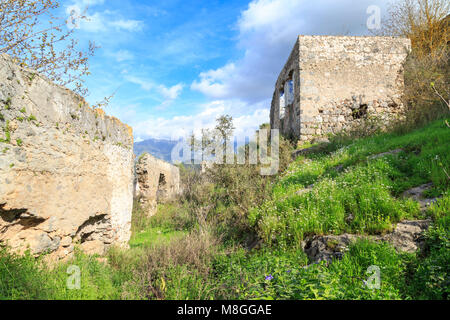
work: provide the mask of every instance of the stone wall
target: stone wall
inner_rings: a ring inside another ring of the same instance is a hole
[[[403,66],[411,46],[410,40],[401,38],[381,37],[347,37],[325,36],[299,36],[292,52],[277,81],[271,107],[271,128],[280,129],[283,136],[291,136],[303,141],[353,128],[370,116],[375,116],[386,122],[402,114],[404,110],[401,98],[404,86],[403,75]]]
[[[112,243],[127,245],[130,235],[133,194],[133,138],[131,128],[112,117],[106,116],[102,110],[92,110],[82,98],[71,91],[55,84],[32,71],[18,67],[5,55],[0,55],[0,244],[8,243],[14,250],[22,252],[28,247],[34,255],[51,252],[50,258],[60,259],[70,256],[76,243],[80,243],[82,248],[91,253],[101,253]]]
[[[162,160],[158,159],[147,153],[144,153],[138,160],[136,166],[135,196],[142,203],[147,211],[147,214],[150,216],[156,213],[157,202],[158,203],[173,199],[180,193],[180,177],[179,168]]]

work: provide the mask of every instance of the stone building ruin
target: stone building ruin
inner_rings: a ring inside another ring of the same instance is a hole
[[[180,177],[179,168],[169,163],[159,159],[147,153],[140,156],[136,164],[135,175],[135,188],[134,195],[143,205],[149,216],[156,214],[157,204],[174,199],[180,192]]]
[[[33,71],[16,65],[9,56],[2,54],[0,58],[0,247],[7,246],[14,252],[22,253],[28,250],[35,256],[46,254],[46,259],[51,262],[70,259],[77,245],[87,254],[103,254],[112,244],[127,247],[131,234],[131,222],[134,196],[136,192],[151,209],[156,209],[156,203],[171,199],[180,192],[180,175],[177,167],[146,154],[135,164],[132,129],[115,118],[107,115],[100,109],[92,109],[80,96]]]
[[[131,232],[131,220],[133,200],[133,137],[131,128],[112,117],[108,116],[100,109],[92,109],[80,96],[65,88],[57,85],[35,71],[20,67],[7,55],[0,55],[0,246],[7,245],[13,250],[20,253],[28,249],[35,256],[49,252],[48,258],[52,260],[66,259],[72,255],[77,244],[88,253],[103,253],[112,243],[127,247]]]
[[[383,121],[388,121],[402,115],[404,108],[401,99],[404,85],[403,74],[403,66],[411,46],[410,39],[387,37],[311,36],[299,36],[293,50],[276,83],[270,114],[271,129],[279,129],[283,136],[305,141],[310,141],[316,138],[353,128],[369,115],[375,115]]]

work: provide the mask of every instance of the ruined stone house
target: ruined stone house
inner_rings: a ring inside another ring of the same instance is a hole
[[[404,109],[401,99],[404,85],[403,74],[403,65],[411,47],[410,39],[387,37],[311,36],[299,36],[287,62],[277,80],[271,106],[270,118],[271,128],[280,130],[282,135],[304,141],[350,129],[358,124],[369,115],[375,115],[383,121],[387,121],[401,115]]]
[[[72,255],[76,244],[89,253],[102,253],[112,244],[127,246],[130,236],[133,195],[133,137],[131,128],[112,117],[108,116],[100,109],[92,110],[80,96],[65,88],[57,85],[35,71],[17,66],[8,55],[0,55],[0,246],[9,245],[14,251],[22,252],[28,248],[34,256],[49,252],[48,258],[54,260],[65,259]]]
[[[134,195],[143,205],[149,216],[154,215],[156,212],[157,204],[173,199],[180,193],[180,177],[179,168],[169,163],[159,159],[147,153],[140,156],[136,164],[135,175],[135,188]]]

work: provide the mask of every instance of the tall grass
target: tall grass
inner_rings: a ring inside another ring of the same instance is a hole
[[[106,265],[100,262],[94,257],[90,257],[78,252],[71,261],[54,266],[50,266],[44,263],[43,259],[37,259],[28,253],[22,256],[12,253],[5,247],[0,250],[0,300],[32,300],[36,299],[41,300],[77,300],[112,299],[116,299],[120,297],[120,286],[113,282],[114,276],[113,270]],[[79,290],[71,290],[67,285],[67,280],[69,276],[67,268],[72,265],[80,267],[81,285]]]

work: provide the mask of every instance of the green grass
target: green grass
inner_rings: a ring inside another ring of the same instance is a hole
[[[147,229],[134,234],[133,235],[129,243],[131,248],[142,247],[155,246],[170,243],[171,241],[175,241],[186,235],[188,232],[184,231],[168,230],[164,228],[160,227],[151,227]]]
[[[59,265],[54,269],[49,269],[42,262],[28,255],[20,256],[8,253],[5,249],[0,250],[0,299],[145,299],[153,296],[152,288],[166,299],[359,299],[448,299],[450,264],[449,219],[448,215],[437,220],[426,236],[426,245],[424,250],[415,254],[400,254],[389,244],[361,240],[353,244],[341,260],[336,260],[328,266],[324,263],[307,266],[307,258],[301,250],[265,248],[249,253],[242,249],[223,248],[214,254],[212,262],[199,266],[162,260],[161,255],[167,251],[153,247],[150,256],[144,248],[137,248],[126,251],[115,249],[111,251],[109,257],[110,265],[104,265],[95,258],[78,253],[73,260]],[[69,265],[78,265],[81,271],[81,290],[69,290],[66,285]],[[380,270],[381,288],[373,289],[364,284],[372,274],[369,266],[377,266]],[[158,257],[163,264],[147,264]]]
[[[450,141],[450,131],[442,120],[404,135],[384,134],[347,143],[332,143],[322,152],[299,158],[292,163],[273,188],[272,195],[263,205],[253,210],[249,216],[250,223],[257,228],[259,235],[269,244],[298,245],[306,235],[353,233],[380,234],[391,230],[396,222],[406,219],[422,217],[417,202],[399,197],[403,192],[410,188],[430,182],[434,184],[433,195],[437,197],[449,191],[450,181],[444,172],[450,172],[450,153],[448,149]],[[400,153],[370,160],[369,156],[400,148],[404,151]],[[299,194],[296,192],[314,184],[310,191]],[[341,170],[336,170],[336,166],[341,166]]]
[[[0,138],[0,142],[6,143],[10,143],[11,141],[11,133],[9,127],[9,120],[6,120],[6,122],[5,126],[3,130],[5,133],[5,138]]]
[[[78,252],[72,260],[66,263],[59,264],[56,268],[51,269],[40,259],[36,259],[28,253],[21,256],[9,253],[4,247],[0,251],[0,300],[9,300],[24,299],[28,300],[35,299],[45,300],[49,299],[68,300],[116,299],[120,298],[120,288],[114,281],[113,269],[97,261],[95,257],[89,257]],[[80,267],[81,285],[79,290],[71,290],[67,287],[68,269],[72,264]]]
[[[274,251],[267,249],[257,253],[249,255],[242,251],[216,261],[216,272],[221,276],[216,280],[228,289],[224,298],[241,299],[302,299],[396,299],[405,298],[402,294],[404,290],[405,261],[390,245],[376,243],[360,240],[351,246],[342,260],[336,261],[329,266],[324,263],[307,266],[307,259],[301,251],[290,250]],[[368,272],[369,267],[375,265],[380,267],[381,283],[380,289],[372,289],[364,284],[373,273]]]

